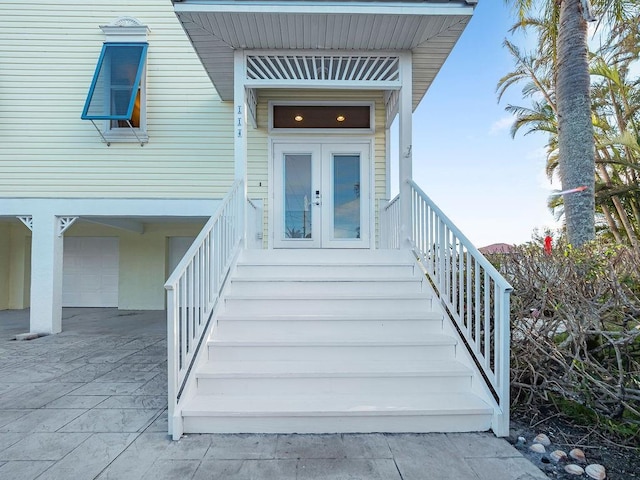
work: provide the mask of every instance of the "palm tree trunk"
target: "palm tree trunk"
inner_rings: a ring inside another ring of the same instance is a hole
[[[568,241],[575,246],[579,246],[595,238],[595,163],[593,126],[591,118],[590,83],[587,55],[587,24],[583,17],[580,0],[562,0],[560,4],[560,23],[558,31],[558,67],[556,81],[556,88],[558,116],[559,169],[563,190],[587,185],[585,192],[565,194],[564,199]]]

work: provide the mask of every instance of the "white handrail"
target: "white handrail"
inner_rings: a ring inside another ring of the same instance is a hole
[[[394,199],[390,200],[387,204],[380,207],[380,248],[387,249],[400,249],[400,207],[399,194]]]
[[[488,382],[501,411],[495,418],[493,429],[497,436],[509,435],[509,387],[510,295],[512,287],[486,258],[482,255],[451,221],[413,181],[408,181],[411,186],[412,232],[411,239],[416,253],[441,301],[465,342],[469,351]]]
[[[173,424],[175,411],[194,359],[206,333],[208,324],[232,264],[243,244],[244,228],[243,212],[244,192],[243,181],[238,181],[232,187],[215,213],[206,224],[165,284],[167,296],[168,352],[168,403],[169,427],[175,438],[181,434]]]

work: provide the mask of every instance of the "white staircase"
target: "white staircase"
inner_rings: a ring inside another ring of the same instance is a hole
[[[210,433],[444,432],[489,430],[493,408],[473,392],[474,382],[480,382],[461,361],[460,346],[448,330],[437,302],[432,302],[431,288],[407,251],[384,250],[244,250],[232,275],[217,316],[217,324],[195,369],[196,384],[183,401],[184,432]]]

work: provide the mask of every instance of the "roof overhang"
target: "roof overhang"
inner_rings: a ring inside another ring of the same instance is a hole
[[[412,52],[413,109],[418,105],[469,21],[477,0],[432,0],[376,1],[299,1],[281,0],[275,1],[229,0],[224,1],[206,0],[174,0],[175,12],[222,100],[229,101],[233,99],[234,85],[234,50],[303,50],[307,51]]]

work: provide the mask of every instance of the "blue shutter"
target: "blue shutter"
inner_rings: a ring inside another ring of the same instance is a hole
[[[135,102],[144,66],[148,43],[104,43],[84,107],[81,118],[87,120],[131,120]]]

